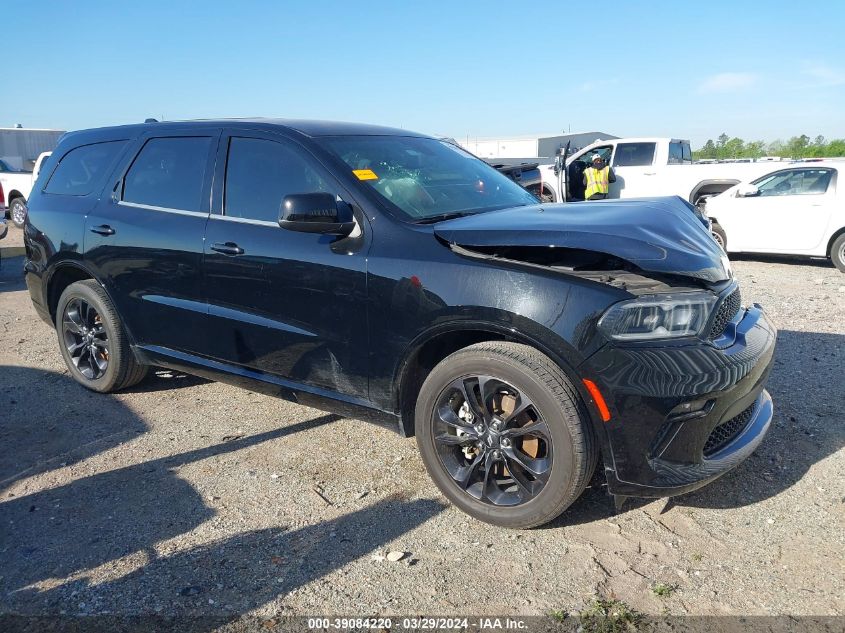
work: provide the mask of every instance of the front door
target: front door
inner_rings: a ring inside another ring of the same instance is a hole
[[[593,156],[599,155],[608,166],[611,162],[613,151],[613,144],[596,147],[572,160],[567,167],[566,174],[566,183],[567,201],[584,201],[585,195],[584,170],[592,165]],[[610,183],[609,187],[608,198],[619,197],[614,183]]]
[[[776,172],[755,182],[759,192],[758,196],[737,198],[733,202],[729,225],[724,227],[728,234],[729,246],[734,247],[731,243],[732,235],[737,235],[736,249],[749,251],[798,253],[813,250],[823,239],[834,206],[835,186],[834,170],[827,168],[795,168]]]
[[[204,290],[209,306],[211,355],[223,362],[274,375],[302,384],[359,397],[367,396],[366,262],[364,255],[368,235],[339,239],[333,236],[295,232],[283,229],[278,224],[281,201],[288,194],[329,192],[351,201],[349,195],[305,149],[294,141],[278,136],[232,132],[221,137],[215,181],[214,210],[206,231],[204,267]]]
[[[85,259],[106,287],[136,344],[193,352],[201,350],[205,307],[201,292],[201,266],[203,237],[209,212],[210,177],[220,129],[201,128],[196,130],[179,129],[178,134],[148,134],[135,144],[106,186],[102,199],[86,218]]]

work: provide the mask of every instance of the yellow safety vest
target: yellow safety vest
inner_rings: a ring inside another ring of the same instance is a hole
[[[585,199],[589,199],[593,195],[597,193],[607,194],[609,190],[609,166],[605,166],[602,170],[598,170],[592,167],[588,167],[584,172],[587,182],[585,192]]]

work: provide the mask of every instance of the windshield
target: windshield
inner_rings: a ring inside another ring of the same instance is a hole
[[[429,138],[394,136],[345,136],[322,138],[322,143],[349,166],[357,178],[376,192],[393,208],[412,221],[421,222],[509,207],[529,205],[539,203],[537,198],[481,160],[448,142]]]
[[[0,160],[0,172],[4,172],[17,173],[21,172],[22,170],[12,167],[10,164],[3,160]]]

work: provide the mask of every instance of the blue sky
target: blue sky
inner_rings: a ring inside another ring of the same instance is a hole
[[[6,86],[0,104],[0,125],[73,129],[140,121],[150,116],[172,119],[245,116],[302,117],[373,122],[459,138],[595,130],[620,135],[662,135],[689,138],[697,145],[724,132],[745,138],[771,140],[803,134],[845,138],[845,2],[562,2],[429,1],[425,2],[189,2],[150,0],[139,2],[59,2],[14,0],[4,10],[16,27],[4,32]]]

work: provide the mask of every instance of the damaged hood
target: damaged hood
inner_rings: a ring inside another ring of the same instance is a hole
[[[552,247],[592,251],[625,260],[645,271],[691,277],[713,283],[729,279],[732,275],[728,258],[686,203],[678,197],[614,200],[560,204],[547,204],[498,210],[440,222],[434,226],[434,232],[441,240],[463,247]]]

